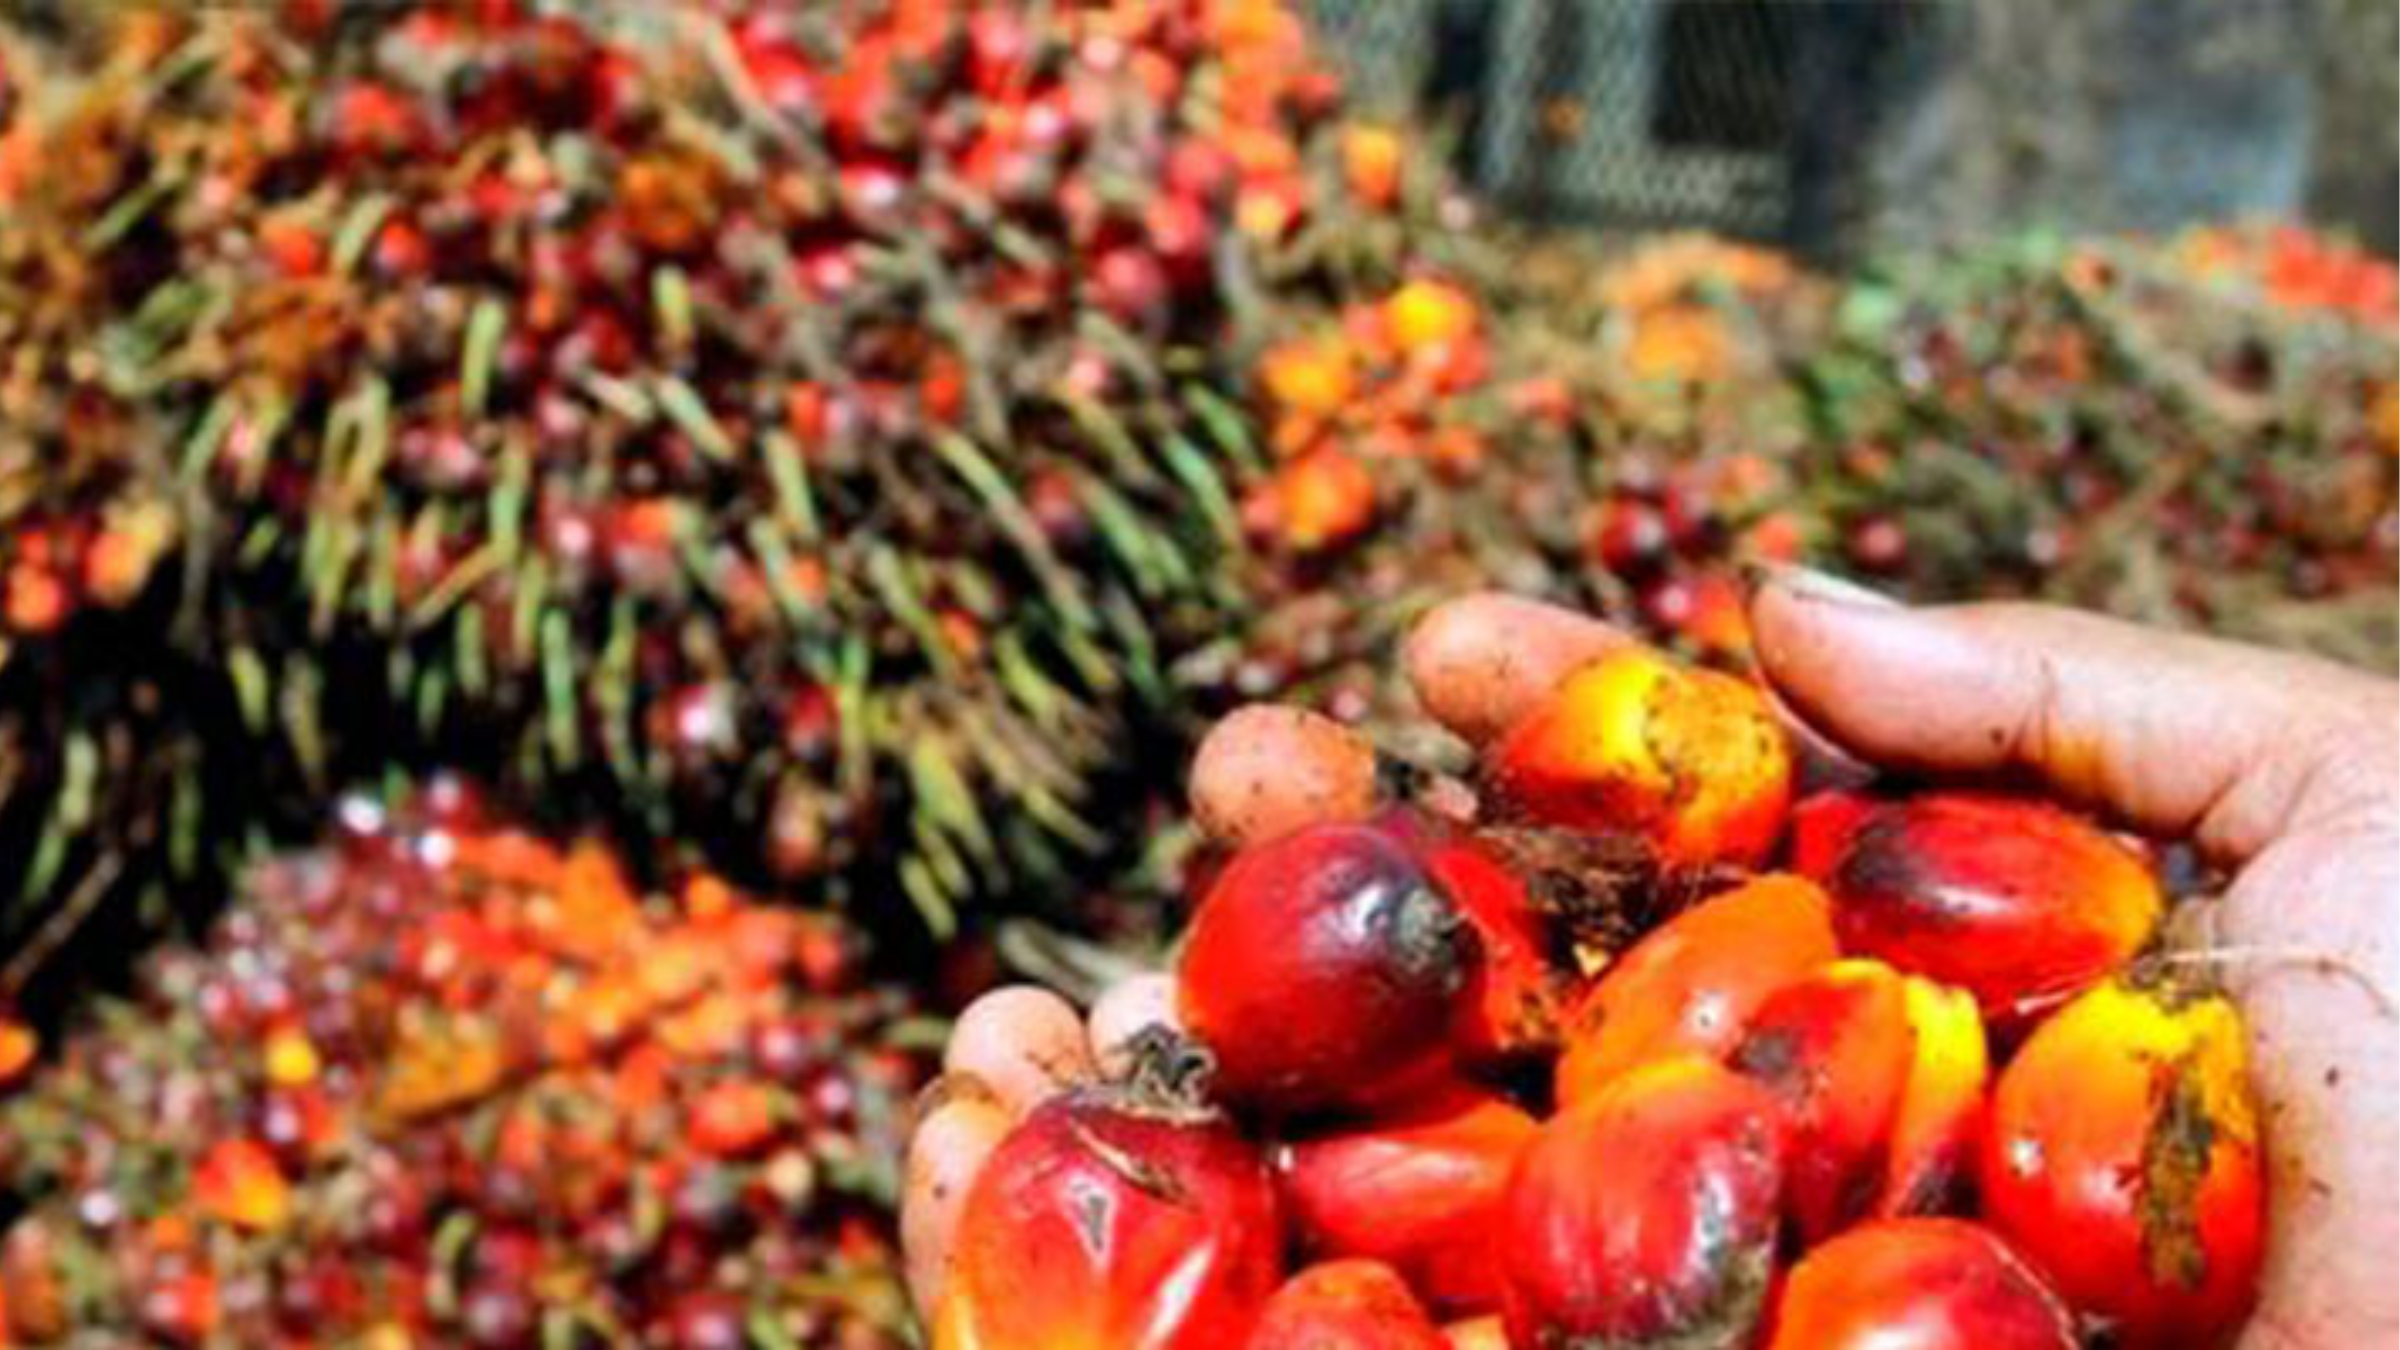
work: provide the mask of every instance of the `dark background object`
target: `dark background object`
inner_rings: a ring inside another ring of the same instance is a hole
[[[2165,230],[2200,220],[2309,217],[2389,255],[2400,237],[2400,117],[2395,86],[2400,0],[1314,0],[1314,17],[1349,64],[1363,102],[1428,115],[1452,132],[1460,169],[1485,194],[1526,217],[1604,227],[1691,226],[1780,242],[1834,261],[1877,243],[1933,241],[2046,223],[2070,231]]]

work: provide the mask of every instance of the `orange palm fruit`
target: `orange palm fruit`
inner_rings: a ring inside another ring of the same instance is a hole
[[[1280,1149],[1276,1164],[1285,1204],[1302,1249],[1318,1258],[1368,1257],[1392,1266],[1434,1307],[1447,1315],[1494,1310],[1499,1296],[1498,1252],[1493,1237],[1510,1170],[1541,1128],[1533,1117],[1498,1095],[1463,1087],[1360,1129],[1299,1140]]]
[[[1625,831],[1643,835],[1668,864],[1758,861],[1780,833],[1789,802],[1793,755],[1766,697],[1749,684],[1720,673],[1681,665],[1652,649],[1626,646],[1577,669],[1499,740],[1486,765],[1489,780],[1503,808],[1543,823],[1580,829]]]
[[[1556,1095],[1563,1106],[1582,1102],[1627,1071],[1647,1062],[1689,1052],[1717,1058],[1733,1049],[1751,1017],[1773,994],[1838,956],[1826,899],[1814,884],[1789,874],[1768,874],[1698,904],[1653,930],[1606,968],[1569,1014],[1565,1050],[1555,1070]]]
[[[1765,1090],[1708,1059],[1687,1056],[1648,1065],[1613,1080],[1592,1098],[1548,1122],[1511,1175],[1494,1242],[1502,1248],[1504,1314],[1511,1344],[1519,1346],[1738,1346],[1748,1344],[1772,1283],[1784,1146],[1775,1103]]]
[[[1428,870],[1404,843],[1370,824],[1323,824],[1244,848],[1213,880],[1192,919],[1176,974],[1180,1020],[1215,1058],[1215,1088],[1230,1102],[1270,1112],[1293,1113],[1384,1105],[1447,1075],[1450,1063],[1447,1035],[1477,960],[1476,936]]]
[[[272,1153],[264,1145],[246,1138],[228,1138],[213,1145],[198,1163],[192,1178],[192,1198],[201,1212],[217,1221],[254,1232],[270,1232],[282,1227],[291,1214],[291,1190]]]
[[[1270,1299],[1246,1350],[1447,1350],[1446,1339],[1407,1285],[1390,1267],[1368,1260],[1339,1260],[1311,1266],[1290,1277]]]
[[[1984,1027],[1972,995],[1917,976],[1904,979],[1904,999],[1913,1037],[1911,1066],[1890,1131],[1884,1181],[1873,1211],[1883,1217],[1933,1213],[1947,1208],[1972,1175],[1985,1112],[1991,1059]]]
[[[1114,1089],[1080,1088],[1050,1099],[1010,1132],[977,1175],[964,1202],[932,1332],[934,1350],[1211,1350],[1244,1344],[1279,1281],[1282,1235],[1275,1191],[1262,1157],[1223,1117],[1201,1106]]]
[[[1874,957],[1974,993],[1988,1020],[2014,1025],[2057,1005],[2123,966],[2151,939],[2163,911],[2163,895],[2148,866],[2127,846],[2078,816],[2031,799],[1966,792],[1937,792],[1870,806],[1845,822],[1837,820],[1803,851],[1833,901],[1835,927],[1846,952]]]
[[[1407,844],[1477,935],[1480,956],[1456,1010],[1453,1040],[1462,1055],[1479,1063],[1515,1059],[1556,1049],[1571,979],[1549,915],[1536,904],[1523,877],[1468,834],[1419,811],[1394,807],[1376,815],[1375,824]]]
[[[1273,346],[1259,359],[1258,372],[1263,389],[1279,411],[1327,420],[1340,414],[1355,395],[1357,382],[1353,352],[1347,339],[1336,333],[1322,336],[1293,339]]]
[[[1330,445],[1310,452],[1280,467],[1271,479],[1264,513],[1271,521],[1271,535],[1283,545],[1303,553],[1335,548],[1363,534],[1374,522],[1378,508],[1374,477],[1356,456]]]
[[[1854,958],[1828,964],[1770,997],[1751,1021],[1729,1063],[1770,1089],[1782,1107],[1791,1153],[1785,1167],[1786,1207],[1804,1242],[1820,1241],[1868,1214],[1936,1206],[1950,1198],[1950,1183],[1969,1162],[1965,1152],[1980,1103],[1985,1049],[1971,999],[1896,971],[1880,961]]]
[[[2173,1346],[2205,1350],[2231,1341],[2254,1302],[2263,1249],[2266,1187],[2261,1158],[2258,1110],[2248,1076],[2243,1027],[2233,1004],[2221,995],[2141,988],[2112,979],[2079,997],[2037,1028],[1997,1079],[1978,1172],[1988,1221],[2047,1272],[2071,1305],[2111,1328],[2112,1343],[2133,1350]]]
[[[40,1052],[40,1039],[31,1027],[0,1011],[0,1092],[5,1092],[28,1075]]]
[[[1441,281],[1421,278],[1403,284],[1382,302],[1381,315],[1386,338],[1403,358],[1411,358],[1465,342],[1474,336],[1480,319],[1474,298],[1461,288]]]
[[[1974,1223],[1948,1218],[1900,1218],[1863,1224],[1809,1252],[1793,1267],[1776,1303],[1768,1350],[2073,1350],[2079,1344],[2069,1310],[2039,1273],[1994,1233]]]
[[[1404,140],[1391,128],[1360,124],[1344,128],[1339,145],[1345,184],[1353,195],[1366,205],[1386,209],[1398,201],[1405,157]]]

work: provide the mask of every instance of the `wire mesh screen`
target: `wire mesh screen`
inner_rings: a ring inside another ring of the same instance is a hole
[[[1632,225],[1701,225],[1742,235],[1784,235],[1809,213],[1833,209],[1849,194],[1839,157],[1812,153],[1811,141],[1838,128],[1863,132],[1906,71],[1905,57],[1937,5],[1791,5],[1700,0],[1316,0],[1313,16],[1351,68],[1353,85],[1368,101],[1430,113],[1456,131],[1461,168],[1486,195],[1528,215]]]
[[[1816,255],[1843,253],[1868,236],[1943,234],[2032,221],[2086,229],[2163,229],[2188,220],[2298,213],[2310,205],[2388,250],[2393,233],[2391,108],[2392,0],[1313,0],[1310,12],[1365,105],[1427,118],[1453,135],[1459,169],[1486,197],[1525,215],[1608,226],[1694,226],[1777,240]]]

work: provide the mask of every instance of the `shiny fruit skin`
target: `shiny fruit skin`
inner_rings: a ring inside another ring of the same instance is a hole
[[[1547,1123],[1512,1175],[1495,1241],[1504,1248],[1504,1313],[1512,1345],[1528,1350],[1588,1346],[1740,1347],[1749,1344],[1772,1282],[1784,1147],[1775,1104],[1763,1089],[1705,1058],[1687,1057],[1655,1063],[1628,1073]]]
[[[1503,808],[1538,822],[1578,829],[1624,831],[1642,835],[1667,864],[1752,863],[1764,857],[1778,837],[1789,805],[1793,756],[1765,695],[1740,680],[1713,671],[1681,666],[1654,650],[1629,646],[1601,657],[1573,672],[1499,741],[1488,763],[1489,780]]]
[[[1440,1077],[1448,1066],[1446,1032],[1477,960],[1474,933],[1407,847],[1371,825],[1318,825],[1242,850],[1217,877],[1194,915],[1178,969],[1178,1005],[1185,1026],[1215,1057],[1215,1089],[1228,1101],[1278,1114],[1376,1105]]]
[[[2244,1027],[2225,997],[2147,990],[2112,980],[2082,995],[2038,1027],[1998,1077],[1979,1172],[1987,1220],[2046,1272],[2077,1310],[2111,1325],[2115,1343],[2129,1350],[2222,1346],[2236,1335],[2255,1298],[2264,1242],[2266,1199],[2257,1107],[2248,1078]]]
[[[1369,1258],[1391,1265],[1435,1308],[1452,1317],[1497,1308],[1500,1276],[1494,1236],[1510,1171],[1541,1129],[1535,1118],[1498,1095],[1461,1088],[1359,1129],[1300,1140],[1281,1149],[1277,1169],[1287,1212],[1303,1250],[1322,1258]]]
[[[1815,885],[1795,876],[1771,873],[1704,901],[1655,928],[1606,968],[1570,1014],[1565,1051],[1555,1069],[1556,1096],[1563,1106],[1585,1100],[1615,1078],[1644,1063],[1684,1053],[1720,1057],[1736,1046],[1749,1019],[1773,994],[1839,956],[1825,899]]]
[[[1870,956],[1974,993],[1988,1020],[2012,1026],[2057,1005],[2123,966],[2150,940],[2162,913],[2163,897],[2148,867],[2128,848],[2080,817],[2033,800],[1979,793],[1940,792],[1877,805],[1843,829],[1819,877],[1833,900],[1836,930],[1847,953]]]
[[[1200,1350],[1242,1344],[1280,1279],[1281,1224],[1273,1183],[1258,1152],[1219,1115],[1182,1108],[1144,1107],[1110,1090],[1083,1087],[1046,1102],[1007,1136],[976,1178],[963,1208],[932,1337],[936,1350]]]
[[[2071,1314],[2041,1274],[1987,1227],[1951,1218],[1900,1218],[1865,1223],[1808,1252],[1791,1270],[1776,1304],[1770,1350],[2074,1350],[2078,1343]]]
[[[1400,1276],[1389,1267],[1372,1260],[1337,1260],[1311,1266],[1295,1274],[1271,1297],[1246,1350],[1447,1350],[1447,1340]]]

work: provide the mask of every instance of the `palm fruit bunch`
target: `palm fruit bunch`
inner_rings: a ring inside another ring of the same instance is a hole
[[[188,873],[257,830],[301,830],[326,792],[392,765],[465,767],[560,821],[594,810],[663,853],[695,844],[748,880],[908,898],[937,937],[976,892],[1071,893],[1113,833],[1095,827],[1090,776],[1104,764],[1130,782],[1180,751],[1195,709],[1369,645],[1416,588],[1359,547],[1370,519],[1395,534],[1432,521],[1425,586],[1490,576],[1478,548],[1509,558],[1516,584],[1550,585],[1541,554],[1462,531],[1432,506],[1508,426],[1501,380],[1434,368],[1472,302],[1446,275],[1466,265],[1453,204],[1393,131],[1333,124],[1336,86],[1278,0],[826,4],[416,7],[298,0],[267,6],[161,4],[66,12],[0,35],[0,599],[0,834],[21,845],[19,929],[119,856],[166,857]],[[1376,339],[1390,380],[1440,377],[1413,394],[1430,453],[1357,447],[1275,463],[1249,413],[1255,354],[1354,304],[1411,316]],[[1577,431],[1556,417],[1530,438],[1573,449]],[[1330,594],[1306,624],[1257,619]]]
[[[1174,963],[1172,1012],[1100,1053],[1119,1076],[1067,1086],[1016,1121],[966,1189],[930,1332],[936,1350],[1091,1345],[1317,1350],[1327,1347],[1686,1347],[2207,1350],[2233,1343],[2253,1303],[2265,1248],[2265,1170],[2238,1009],[2158,949],[2171,906],[2146,846],[2036,797],[1890,781],[1803,793],[1797,751],[1757,685],[1627,643],[1575,669],[1483,748],[1475,774],[1242,844],[1205,883]]]
[[[862,1347],[907,1344],[888,1219],[898,1132],[923,1068],[903,994],[861,980],[856,934],[831,919],[748,900],[711,873],[691,873],[673,894],[637,894],[612,853],[590,840],[563,847],[506,823],[455,782],[439,782],[390,804],[347,799],[330,841],[258,867],[204,945],[158,949],[129,996],[99,1000],[57,1058],[0,1105],[0,1184],[9,1217],[0,1240],[0,1345],[454,1346]]]
[[[2106,240],[2070,245],[2036,236],[1981,250],[1929,255],[1847,284],[1814,351],[1795,364],[1814,431],[1805,461],[1812,489],[1799,511],[1831,533],[1825,547],[1852,569],[1922,596],[2023,593],[2321,651],[2387,669],[2392,661],[2394,581],[2400,566],[2400,362],[2390,315],[2393,267],[2285,228],[2265,231],[2197,231],[2176,241]]]

